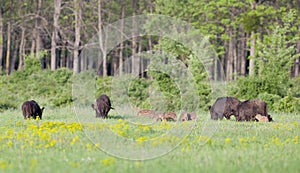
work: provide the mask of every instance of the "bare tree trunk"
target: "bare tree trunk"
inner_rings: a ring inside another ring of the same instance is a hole
[[[232,34],[232,38],[231,42],[232,46],[231,49],[232,47],[233,62],[233,76],[234,74],[233,79],[236,80],[237,80],[238,72],[238,65],[237,50],[237,41],[235,31],[233,35]]]
[[[36,58],[40,58],[39,56],[39,52],[40,52],[42,45],[41,47],[42,42],[41,44],[40,32],[39,27],[40,29],[40,13],[42,4],[42,0],[38,0],[37,3],[38,3],[37,6],[37,11],[35,21],[35,25],[36,33],[35,31],[36,36],[35,34],[36,42]]]
[[[141,75],[140,73],[141,77],[144,77],[143,73],[144,75],[143,71],[144,73],[144,69],[143,58],[142,60],[140,56],[137,56],[137,57],[139,60],[140,71]],[[139,55],[142,51],[142,42],[138,42],[138,53]]]
[[[80,22],[82,14],[80,2],[82,1],[80,0],[74,0],[74,7],[75,25],[75,34],[74,51],[73,68],[73,73],[79,73],[80,71],[79,66],[80,68],[79,61],[79,55],[80,37]]]
[[[226,60],[226,79],[227,81],[231,81],[232,80],[233,68],[233,61],[234,51],[233,47],[234,47],[232,35],[233,35],[232,32],[233,32],[231,27],[229,30],[229,33],[231,40],[228,40],[228,52]]]
[[[54,0],[54,6],[53,23],[53,29],[51,43],[51,70],[55,70],[57,67],[57,62],[56,51],[58,36],[58,23],[61,7],[61,0]]]
[[[18,45],[19,45],[20,39],[14,38],[14,40],[16,40],[14,45],[13,48],[12,59],[10,65],[10,72],[11,74],[14,70],[15,72],[15,66],[18,54],[17,44]]]
[[[253,31],[251,33],[250,40],[251,38],[250,53],[250,57],[251,57],[249,61],[249,75],[252,76],[255,74],[255,58],[254,60],[255,54],[255,44],[256,40],[255,39],[255,35]]]
[[[67,60],[66,56],[66,52],[65,48],[62,48],[61,51],[60,67],[66,67],[66,58]]]
[[[294,71],[294,75],[296,78],[299,74],[300,58],[297,58],[295,61]]]
[[[249,67],[249,76],[251,76],[255,75],[255,58],[254,60],[255,56],[255,44],[256,40],[255,39],[255,35],[254,31],[252,31],[250,37],[251,44],[250,47],[250,52]],[[250,3],[251,9],[254,9],[256,5],[255,1],[251,2]]]
[[[9,21],[7,24],[7,44],[6,59],[6,75],[9,75],[10,59],[10,51],[11,35],[11,24]]]
[[[3,33],[4,28],[3,21],[3,14],[2,14],[3,12],[1,6],[0,9],[0,73],[3,69],[2,65],[3,63],[3,43],[4,45],[3,41],[3,37],[4,31]]]
[[[19,61],[18,70],[22,70],[24,65],[25,49],[26,42],[25,37],[25,29],[22,25],[21,27],[21,38],[19,48]]]
[[[98,75],[108,76],[107,75],[107,56],[105,42],[105,36],[102,29],[103,24],[102,17],[102,1],[100,0],[98,2],[98,32],[99,46],[100,50],[99,57],[100,55],[99,60],[100,60],[98,70]],[[102,57],[102,61],[101,63],[101,59]],[[102,70],[101,68],[102,66]]]
[[[73,64],[72,66],[73,63],[73,60],[72,55],[73,57],[72,52],[71,54],[68,50],[67,57],[67,65],[66,63],[67,66],[65,67],[72,69],[73,68]]]
[[[296,78],[299,74],[300,59],[300,58],[298,58],[295,60],[294,75]],[[300,53],[300,39],[297,43],[297,53]],[[300,25],[298,28],[298,32],[300,33]]]
[[[132,0],[133,15],[132,20],[132,73],[136,75],[138,75],[140,70],[140,64],[139,59],[136,55],[137,43],[137,30],[136,32],[137,27],[136,18],[135,19],[137,8],[137,0]]]
[[[149,50],[151,53],[152,49],[152,40],[151,35],[148,35],[148,40]],[[153,12],[153,4],[152,0],[149,0],[150,12],[151,15]]]
[[[126,0],[122,0],[121,9],[121,20],[122,18],[121,23],[120,29],[121,33],[120,36],[120,40],[123,40],[123,35],[124,25],[125,12]],[[123,45],[124,47],[123,41],[120,44],[119,60],[119,75],[122,75],[123,73]]]
[[[243,76],[247,75],[246,74],[246,58],[247,54],[246,52],[247,50],[245,49],[246,45],[246,41],[243,36],[242,38],[239,45],[240,45],[239,49],[240,53],[239,55],[240,63],[240,74]]]
[[[36,32],[34,28],[33,33],[31,38],[32,40],[31,41],[31,45],[30,54],[33,58],[35,52],[36,51],[34,51],[36,46],[36,42],[35,39],[36,41],[35,36],[36,35],[35,32]]]

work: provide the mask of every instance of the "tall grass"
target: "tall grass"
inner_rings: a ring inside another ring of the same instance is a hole
[[[150,139],[157,134],[161,135],[175,126],[189,126],[189,122],[183,123],[170,122],[154,123],[152,127],[131,124],[122,116],[113,111],[109,112],[112,118],[104,122],[100,119],[96,119],[93,111],[87,111],[86,115],[95,121],[89,124],[79,123],[73,107],[55,109],[46,109],[42,120],[24,120],[20,110],[9,110],[0,114],[0,172],[120,172],[244,172],[300,172],[299,162],[300,158],[300,116],[293,114],[272,114],[276,122],[270,123],[246,122],[225,121],[215,122],[208,121],[209,113],[199,113],[200,117],[194,129],[187,135],[179,139],[166,136],[166,140],[161,143],[152,143],[153,146],[147,144],[147,135]],[[113,132],[126,138],[131,139],[134,145],[128,148],[128,152],[135,153],[135,146],[138,153],[138,147],[146,147],[150,151],[157,151],[166,154],[149,160],[129,160],[112,156],[106,151],[101,150],[103,145],[111,145],[111,148],[126,146],[126,143],[104,143],[115,137],[101,134],[101,128],[110,127]],[[217,125],[214,133],[203,133],[204,127],[210,123]],[[177,142],[181,145],[166,153],[163,149],[164,144],[172,144]],[[102,137],[96,142],[91,138],[91,134]]]

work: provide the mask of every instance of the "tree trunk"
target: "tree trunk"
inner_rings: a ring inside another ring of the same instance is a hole
[[[61,7],[61,0],[54,0],[54,7],[53,24],[53,29],[51,43],[51,70],[55,70],[57,67],[57,62],[56,51],[58,36],[58,23]]]
[[[300,58],[297,58],[295,61],[294,75],[296,78],[299,74],[300,59]],[[297,43],[297,53],[300,53],[300,39]],[[300,25],[298,28],[298,32],[300,33]]]
[[[3,22],[3,14],[2,14],[3,12],[1,6],[0,8],[0,72],[2,72],[3,68],[2,66],[3,62],[3,43],[4,45],[3,40],[3,36],[4,32],[3,31],[4,27]]]
[[[25,37],[25,31],[26,31],[24,27],[22,25],[21,27],[21,38],[19,48],[19,61],[18,70],[22,70],[24,65],[25,49],[26,42]]]
[[[74,51],[73,68],[73,73],[79,73],[80,71],[79,66],[80,68],[79,61],[79,54],[80,36],[80,28],[81,12],[82,14],[80,2],[82,0],[74,0],[74,6],[75,26],[75,34]]]
[[[249,68],[249,75],[252,76],[255,74],[255,42],[256,42],[255,38],[255,34],[252,30],[250,38],[251,39],[250,52]]]
[[[6,59],[6,75],[9,75],[10,59],[10,51],[11,35],[11,24],[9,21],[7,24],[7,44]]]
[[[239,35],[243,37],[240,40],[239,49],[238,47],[239,52],[239,56],[238,56],[240,60],[240,74],[243,76],[247,75],[246,74],[246,60],[247,52],[246,52],[247,50],[245,49],[246,45],[246,40],[244,38],[244,34],[246,33],[243,33],[243,35]],[[243,32],[242,30],[241,32]]]
[[[151,35],[148,35],[148,40],[149,50],[151,53],[152,49],[152,40]],[[150,14],[154,13],[153,12],[153,4],[152,0],[149,0]]]
[[[123,36],[124,24],[125,12],[126,0],[122,0],[121,9],[121,24],[120,29],[121,33],[120,35],[120,39],[122,42],[120,44],[119,60],[119,75],[121,76],[123,73],[123,45],[124,47],[123,40]]]
[[[67,50],[66,52],[65,48],[62,48],[61,51],[60,67],[67,67],[66,64],[66,58],[67,60],[66,56]]]
[[[234,34],[232,36],[232,41],[231,39],[232,44],[232,48],[233,62],[233,79],[236,80],[237,80],[238,72],[238,64],[237,49],[237,41],[236,34],[234,31]]]
[[[13,51],[12,58],[10,65],[10,72],[11,74],[14,70],[15,72],[15,67],[18,54],[18,50],[17,45],[19,45],[20,39],[14,38],[15,42],[13,47]]]
[[[38,56],[40,55],[39,53],[41,49],[42,46],[40,45],[42,44],[40,36],[40,29],[39,31],[40,25],[40,13],[42,4],[42,0],[38,0],[37,3],[37,11],[35,21],[35,25],[36,33],[35,31],[36,36],[35,34],[36,42],[36,52],[35,50],[36,54],[36,58],[42,58]]]
[[[137,25],[135,15],[136,17],[137,5],[137,0],[132,0],[133,15],[132,18],[132,72],[134,75],[138,75],[140,71],[140,64],[139,59],[136,55],[137,43]]]
[[[231,40],[228,40],[228,52],[226,62],[226,79],[227,81],[231,81],[232,80],[233,68],[234,53],[235,49],[234,51],[234,46],[235,46],[233,42],[234,41],[233,38],[233,30],[231,27],[229,30],[229,33]]]
[[[103,24],[102,17],[102,1],[100,0],[98,2],[98,30],[99,48],[100,48],[99,53],[99,60],[100,60],[98,64],[99,64],[98,71],[98,75],[108,76],[107,75],[107,56],[105,44],[105,36],[102,29]],[[101,60],[102,58],[102,62]]]
[[[299,74],[300,58],[297,58],[295,61],[294,73],[294,77],[297,77]]]
[[[144,71],[144,66],[143,59],[139,56],[136,57],[139,59],[140,74],[141,77],[145,77],[144,76],[143,74],[145,73],[143,73]],[[138,42],[138,53],[139,55],[142,51],[142,41]]]

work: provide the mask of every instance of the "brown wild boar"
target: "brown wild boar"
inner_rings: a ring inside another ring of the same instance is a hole
[[[144,110],[140,110],[137,114],[138,116],[153,117],[155,113],[155,111],[147,109],[142,109]]]
[[[259,114],[268,118],[270,122],[272,119],[270,115],[268,115],[268,110],[267,105],[264,101],[256,99],[252,99],[254,100],[247,100],[243,102],[241,102],[238,106],[238,110],[237,121],[254,121],[257,114]]]
[[[167,112],[163,115],[162,120],[171,121],[176,121],[177,120],[177,116],[175,112]]]
[[[189,112],[183,111],[181,114],[179,119],[181,120],[179,121],[185,121],[196,120],[197,116],[195,112],[187,113]]]
[[[96,105],[93,104],[91,105],[92,107],[96,112],[96,118],[100,117],[104,119],[108,117],[108,111],[109,113],[110,109],[114,109],[115,108],[111,107],[111,102],[108,96],[104,94],[100,95],[96,101]]]
[[[162,121],[164,116],[165,112],[157,111],[155,111],[154,115],[152,117],[154,120],[159,121],[159,120]]]
[[[25,101],[22,105],[22,111],[24,118],[25,119],[29,119],[31,117],[33,117],[35,120],[38,115],[39,119],[42,119],[42,115],[43,113],[44,107],[40,108],[40,107],[36,101],[35,100],[31,100],[29,101]]]

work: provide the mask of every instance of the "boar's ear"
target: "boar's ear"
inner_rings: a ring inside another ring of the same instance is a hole
[[[208,106],[209,111],[211,108],[211,106]]]
[[[43,106],[41,110],[43,113],[43,111],[45,108]]]
[[[91,104],[91,106],[94,110],[95,108],[94,104]]]

